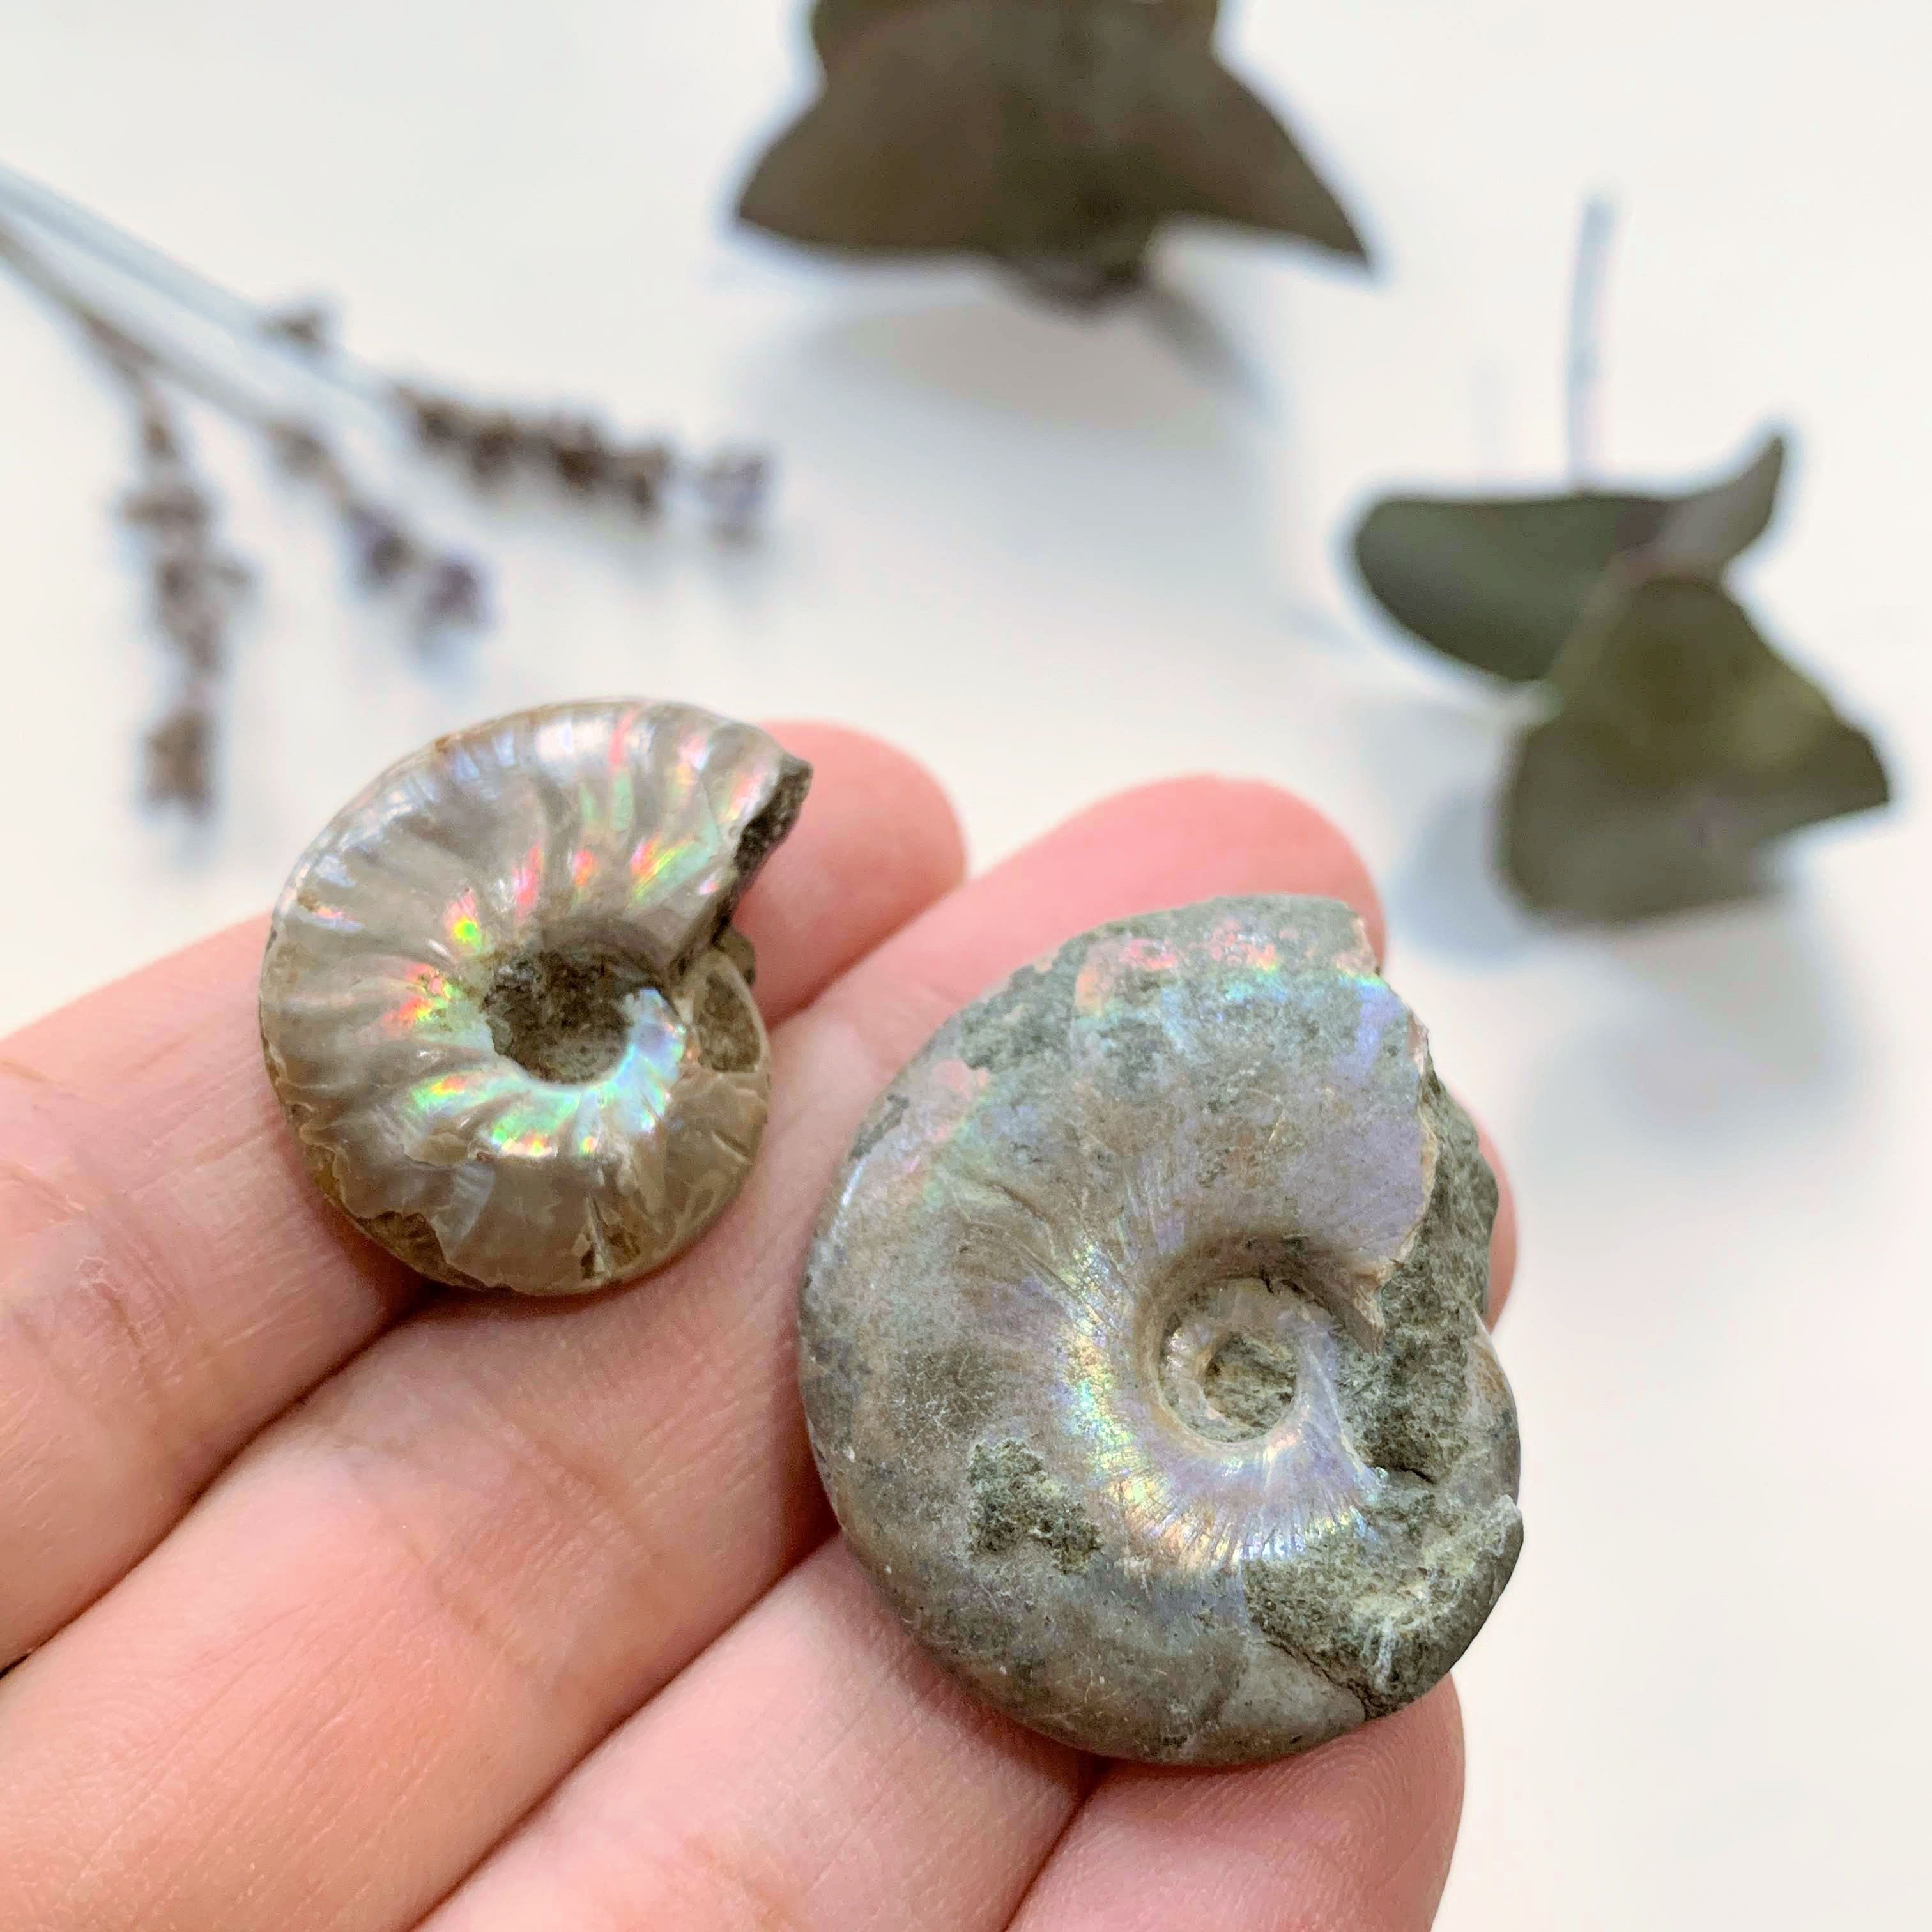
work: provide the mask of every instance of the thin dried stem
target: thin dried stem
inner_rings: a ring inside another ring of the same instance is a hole
[[[56,191],[0,165],[0,217],[10,216],[15,230],[38,232],[76,251],[101,268],[217,332],[253,362],[268,363],[278,380],[314,394],[319,386],[332,392],[336,400],[352,400],[376,410],[386,408],[391,386],[386,378],[338,353],[320,358],[286,316],[268,317],[254,304]],[[266,414],[286,415],[287,409],[266,408],[225,370],[178,352],[168,358],[175,376],[226,412],[259,422]]]
[[[1573,486],[1585,488],[1597,472],[1598,452],[1598,405],[1602,365],[1601,336],[1609,256],[1617,220],[1616,206],[1607,197],[1598,196],[1587,201],[1582,214],[1572,279],[1564,392],[1568,466]]]

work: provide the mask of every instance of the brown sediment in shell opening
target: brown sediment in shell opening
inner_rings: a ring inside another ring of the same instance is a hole
[[[633,1001],[640,993],[656,992],[677,1005],[679,988],[669,988],[634,950],[605,938],[589,937],[545,941],[503,960],[495,967],[480,1004],[496,1051],[540,1078],[564,1084],[584,1084],[601,1078],[621,1060],[634,1024]],[[758,1030],[746,1001],[724,976],[710,972],[692,1002],[690,1018],[691,1046],[703,1064],[721,1072],[743,1070],[756,1064],[760,1049]],[[753,976],[752,948],[741,934],[728,928],[712,950],[737,968],[747,986]],[[706,952],[686,977],[691,977],[712,955]]]
[[[574,1084],[594,1081],[610,1070],[622,1058],[632,1025],[628,1003],[640,991],[661,990],[650,969],[635,953],[607,940],[588,938],[554,943],[526,950],[497,964],[481,1003],[496,1050],[542,1079]]]

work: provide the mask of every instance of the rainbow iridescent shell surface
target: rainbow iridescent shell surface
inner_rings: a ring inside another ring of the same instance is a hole
[[[1496,1188],[1468,1120],[1436,1080],[1422,1028],[1381,977],[1359,921],[1334,901],[1279,897],[1222,901],[1120,922],[1080,937],[950,1021],[894,1082],[871,1115],[826,1206],[801,1292],[801,1382],[818,1466],[851,1546],[918,1638],[978,1692],[1034,1727],[1086,1750],[1154,1761],[1233,1763],[1304,1750],[1418,1696],[1450,1668],[1501,1594],[1520,1548],[1516,1413],[1483,1322]]]

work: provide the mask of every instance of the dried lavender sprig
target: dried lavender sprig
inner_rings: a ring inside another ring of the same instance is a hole
[[[249,569],[214,540],[214,500],[195,474],[184,440],[146,369],[116,348],[104,347],[104,357],[134,398],[141,424],[141,482],[122,502],[122,518],[145,537],[156,627],[178,656],[178,688],[170,706],[143,736],[143,794],[151,806],[183,806],[203,814],[214,804],[218,688],[228,661],[228,629],[236,598],[249,586]]]
[[[416,632],[423,640],[483,622],[489,598],[482,566],[460,552],[428,545],[362,491],[319,430],[274,414],[220,374],[168,346],[138,338],[124,320],[113,316],[0,214],[0,260],[76,320],[131,399],[139,424],[140,481],[121,506],[122,518],[146,535],[156,626],[174,648],[183,670],[182,687],[172,709],[146,735],[145,794],[153,803],[178,802],[202,812],[212,807],[218,691],[232,601],[251,573],[214,542],[214,498],[195,474],[184,437],[158,380],[165,374],[266,435],[287,463],[316,476],[337,513],[361,580],[366,586],[412,587]],[[272,319],[292,340],[303,339],[304,317]]]
[[[200,816],[211,810],[215,796],[213,770],[218,730],[215,712],[207,693],[190,692],[145,735],[143,741],[143,795],[146,802],[158,807],[177,803]]]
[[[772,477],[771,459],[762,451],[722,451],[692,475],[691,484],[708,506],[712,529],[722,537],[739,541],[749,536],[764,519],[771,490]]]
[[[685,455],[664,438],[628,440],[609,436],[592,418],[576,412],[537,413],[474,404],[398,381],[344,353],[334,341],[333,316],[324,304],[308,304],[272,317],[209,278],[45,186],[0,165],[0,208],[10,205],[43,229],[236,339],[284,353],[283,366],[385,413],[400,410],[422,448],[460,460],[472,482],[485,488],[506,481],[520,469],[553,476],[574,494],[620,502],[646,517],[656,517],[680,496],[695,504],[719,535],[748,536],[767,506],[773,466],[769,454],[726,451],[704,460]]]
[[[489,602],[488,574],[477,560],[454,548],[432,544],[418,535],[395,508],[378,501],[358,485],[334,448],[311,428],[290,423],[272,430],[272,440],[282,467],[318,487],[334,510],[358,583],[374,591],[407,590],[412,595],[418,634],[422,639],[452,628],[475,628],[486,620]]]
[[[425,452],[454,462],[478,488],[492,488],[519,473],[547,476],[577,496],[616,502],[646,518],[656,518],[680,495],[699,505],[715,532],[734,538],[748,536],[760,520],[768,502],[773,464],[768,454],[756,450],[727,450],[704,460],[688,457],[662,437],[627,442],[613,436],[592,416],[576,412],[527,412],[468,400],[446,393],[402,383],[395,389],[397,400],[412,422],[418,444]]]
[[[172,706],[144,736],[144,794],[151,804],[176,803],[201,814],[213,805],[215,692],[225,663],[226,635],[234,602],[253,579],[248,566],[215,540],[216,500],[195,471],[188,442],[155,378],[154,359],[110,317],[39,257],[14,228],[0,221],[0,258],[73,315],[133,404],[137,425],[138,482],[119,507],[123,520],[146,536],[154,621],[179,658],[179,688]]]
[[[546,476],[578,495],[610,495],[646,515],[659,512],[679,458],[670,446],[660,440],[628,444],[614,440],[594,416],[574,412],[523,412],[493,405],[476,404],[450,394],[401,383],[395,397],[413,425],[418,443],[424,452],[458,463],[476,485],[490,488],[519,472]]]
[[[334,391],[379,404],[386,401],[386,387],[367,372],[359,376],[332,351],[334,318],[325,304],[310,303],[281,311],[258,312],[216,284],[66,200],[0,166],[0,206],[13,200],[38,226],[236,338],[285,345],[305,376],[320,376]],[[224,370],[184,352],[178,345],[139,335],[124,318],[112,318],[20,230],[0,214],[0,254],[41,291],[90,326],[102,325],[137,346],[151,364],[232,417],[268,435],[280,453],[298,443],[329,452],[322,415],[266,401]],[[371,501],[350,485],[339,458],[330,452],[326,467],[338,510],[373,511]],[[461,564],[473,572],[479,568],[470,559],[418,544],[422,557],[436,564]],[[352,555],[357,552],[364,520],[358,516],[347,531]],[[394,512],[380,513],[393,525]]]
[[[265,402],[220,370],[181,352],[177,345],[136,338],[124,319],[107,316],[93,298],[0,215],[0,257],[99,337],[103,332],[130,346],[149,370],[159,370],[268,437],[288,470],[316,476],[337,512],[358,579],[366,586],[412,588],[419,628],[439,629],[479,622],[488,599],[482,566],[460,551],[431,544],[407,529],[397,511],[381,505],[356,485],[317,418],[298,418]],[[318,307],[256,318],[256,328],[306,346],[304,356],[313,356],[327,340],[328,313]],[[446,586],[458,578],[472,587],[466,597],[451,597]]]
[[[153,806],[177,804],[200,814],[214,803],[219,682],[226,669],[227,637],[235,604],[253,582],[250,569],[217,540],[217,500],[195,470],[190,446],[143,351],[112,324],[96,318],[88,323],[88,336],[134,405],[137,426],[138,482],[120,506],[120,514],[146,541],[156,626],[177,656],[177,692],[170,707],[144,736],[143,796]]]

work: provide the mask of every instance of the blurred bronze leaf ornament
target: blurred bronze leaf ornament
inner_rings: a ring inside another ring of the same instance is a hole
[[[1501,801],[1496,854],[1507,880],[1528,904],[1545,913],[1610,922],[1648,917],[1748,896],[1761,888],[1762,848],[1802,827],[1886,805],[1890,787],[1872,740],[1837,712],[1818,686],[1774,650],[1724,585],[1726,572],[1772,524],[1789,452],[1784,436],[1772,434],[1736,474],[1682,493],[1612,491],[1588,486],[1588,387],[1595,363],[1589,302],[1580,298],[1570,380],[1571,466],[1580,486],[1566,495],[1386,498],[1372,506],[1354,534],[1354,556],[1364,584],[1390,616],[1432,649],[1499,680],[1533,687],[1540,713],[1517,742]],[[1593,224],[1600,254],[1607,218],[1596,206],[1586,215],[1577,285],[1586,290],[1600,274],[1591,260]]]
[[[820,96],[766,151],[742,192],[738,212],[746,223],[794,242],[850,253],[972,254],[994,259],[1046,298],[1084,306],[1138,286],[1156,232],[1170,218],[1190,217],[1305,239],[1359,262],[1368,256],[1352,221],[1273,111],[1217,59],[1212,44],[1218,0],[818,0],[811,30],[824,75]]]

